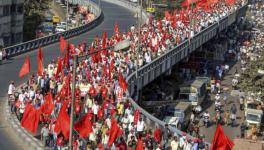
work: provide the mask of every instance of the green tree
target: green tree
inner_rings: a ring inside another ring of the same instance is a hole
[[[41,23],[44,20],[45,16],[44,17],[45,11],[47,11],[49,9],[49,5],[51,2],[51,0],[24,0],[24,27],[23,31],[24,35],[24,41],[27,41],[35,38],[35,32],[37,28]]]

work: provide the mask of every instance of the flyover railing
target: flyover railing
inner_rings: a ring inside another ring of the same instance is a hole
[[[103,13],[97,4],[91,1],[88,4],[88,1],[84,0],[79,0],[78,3],[78,4],[82,5],[86,5],[89,4],[90,6],[90,11],[96,16],[94,20],[86,24],[79,27],[74,28],[60,33],[52,34],[52,35],[39,38],[25,42],[5,48],[7,56],[7,57],[11,57],[19,55],[23,53],[28,52],[37,48],[41,47],[58,42],[61,35],[66,39],[79,35],[92,29],[102,22],[103,18]]]
[[[126,80],[128,84],[128,91],[130,95],[135,95],[136,90],[141,90],[143,87],[168,70],[174,65],[184,58],[193,51],[197,48],[211,39],[218,33],[224,30],[229,26],[237,21],[241,17],[246,15],[247,4],[245,4],[232,13],[225,17],[220,20],[216,23],[211,25],[195,35],[194,37],[189,40],[186,40],[179,45],[167,51],[166,53],[155,59],[150,63],[144,66],[139,69],[136,77],[136,72],[134,72],[128,76]],[[132,98],[128,98],[132,105],[134,109],[136,109],[140,111],[147,124],[151,126],[150,128],[156,126],[161,127],[159,128],[164,128],[165,123],[149,113],[138,105]],[[181,136],[183,132],[174,127],[170,127],[173,132],[180,136]],[[190,138],[194,138],[192,136],[188,135]]]

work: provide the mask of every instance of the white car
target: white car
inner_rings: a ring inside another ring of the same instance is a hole
[[[129,0],[132,2],[137,3],[139,1],[137,0]]]
[[[65,28],[61,27],[62,26],[58,26],[55,28],[55,32],[58,33],[66,31]]]

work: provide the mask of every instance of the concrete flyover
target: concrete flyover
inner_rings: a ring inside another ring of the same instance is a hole
[[[22,138],[17,135],[20,133],[14,132],[9,122],[12,119],[8,117],[6,121],[6,112],[4,108],[6,102],[7,91],[8,85],[10,80],[14,80],[16,85],[20,85],[26,81],[26,79],[19,79],[18,74],[20,68],[24,61],[25,55],[29,55],[32,62],[36,62],[37,55],[37,51],[33,48],[30,52],[21,54],[22,55],[15,56],[8,60],[2,63],[4,64],[0,66],[0,112],[1,110],[0,117],[0,140],[1,150],[10,150],[10,149],[14,150],[19,149],[19,150],[30,149],[26,143],[27,139]],[[78,44],[85,41],[85,42],[90,43],[94,38],[97,35],[101,37],[103,32],[106,31],[109,36],[113,33],[114,22],[119,22],[120,30],[121,32],[126,31],[128,27],[136,23],[136,19],[133,17],[134,13],[127,9],[118,5],[113,4],[102,1],[101,6],[104,14],[104,18],[103,22],[92,30],[79,35],[68,40],[74,44]],[[42,47],[44,60],[44,65],[51,61],[59,56],[59,43],[55,43],[44,47]],[[36,72],[37,67],[37,63],[31,63],[31,72]]]
[[[139,93],[138,91],[155,79],[167,71],[171,69],[174,65],[187,56],[192,52],[208,41],[214,37],[220,32],[227,29],[229,26],[237,21],[246,14],[247,4],[245,4],[232,13],[222,19],[217,23],[211,25],[195,35],[192,39],[184,41],[176,47],[167,51],[166,53],[155,59],[150,63],[140,68],[137,73],[135,72],[128,76],[126,80],[128,84],[129,95],[138,95]],[[135,109],[140,110],[144,118],[148,125],[152,127],[159,126],[160,128],[164,128],[165,122],[158,119],[154,116],[150,114],[142,108],[131,98],[129,99]],[[172,131],[178,135],[182,135],[182,132],[176,128],[170,127]],[[189,134],[188,137],[192,138]]]

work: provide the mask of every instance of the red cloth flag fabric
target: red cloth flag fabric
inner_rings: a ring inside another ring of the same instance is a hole
[[[139,110],[135,110],[137,111],[134,111],[134,124],[137,124],[139,120],[140,116],[140,114]]]
[[[29,56],[26,56],[25,61],[21,68],[19,73],[19,77],[22,78],[27,74],[30,72],[30,60]]]
[[[108,145],[109,147],[112,146],[112,145],[116,140],[118,138],[122,135],[122,131],[119,127],[116,120],[113,118],[112,117],[111,126],[109,138]]]
[[[40,47],[38,50],[38,56],[37,60],[38,64],[37,72],[40,77],[43,73],[44,69],[43,60],[42,50]]]
[[[54,104],[52,99],[52,95],[51,92],[47,92],[49,93],[46,95],[44,99],[45,99],[45,100],[44,104],[40,107],[40,111],[44,114],[49,115],[51,114],[54,108]]]
[[[199,1],[200,0],[186,0],[182,3],[181,4],[182,7],[187,7],[193,3],[195,3]]]
[[[62,65],[63,61],[61,57],[58,57],[57,66],[56,75],[55,73],[55,78],[58,78],[59,73],[63,71]]]
[[[64,51],[65,48],[66,50],[68,43],[67,45],[67,41],[63,38],[62,34],[60,37],[60,52],[63,53]]]
[[[104,32],[102,38],[102,49],[105,49],[106,47],[107,34],[108,33]]]
[[[64,64],[68,69],[69,67],[69,63],[70,55],[70,51],[68,47],[64,57]]]
[[[223,130],[223,129],[220,124],[218,124],[216,129],[212,144],[210,150],[231,150],[234,145],[233,141],[230,140],[225,134]]]
[[[161,130],[159,128],[155,130],[154,133],[154,140],[159,143],[161,140]]]
[[[225,0],[226,4],[231,6],[235,4],[236,1],[234,0]]]
[[[74,127],[76,131],[78,131],[81,138],[85,138],[89,136],[89,134],[93,131],[92,126],[92,124],[90,119],[90,115],[88,112],[86,115],[82,117],[82,118],[79,122],[75,123]]]
[[[142,139],[139,139],[136,146],[136,150],[144,150],[143,142]]]
[[[127,89],[127,83],[124,78],[122,74],[120,72],[119,74],[119,85],[125,92]]]
[[[69,102],[65,101],[64,101],[59,113],[58,116],[55,126],[54,130],[58,135],[61,131],[62,133],[66,139],[69,139],[70,127],[70,118],[67,112],[67,103]]]
[[[164,15],[166,19],[166,20],[170,20],[171,16],[169,12],[168,11],[164,11]]]
[[[23,117],[21,121],[21,127],[25,128],[26,129],[32,133],[35,134],[37,133],[38,126],[40,118],[40,111],[35,108],[30,104],[28,104],[25,109],[25,111],[23,115]]]
[[[119,27],[117,23],[115,23],[114,28],[114,32],[117,34],[119,34]]]

